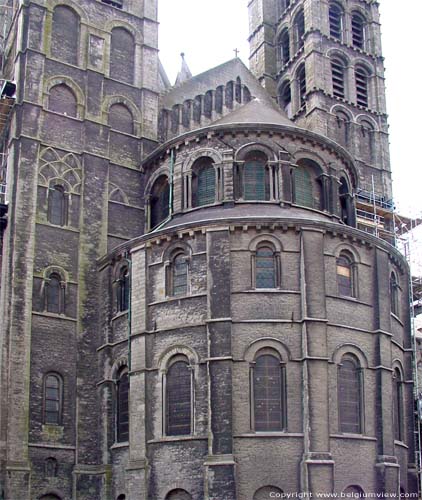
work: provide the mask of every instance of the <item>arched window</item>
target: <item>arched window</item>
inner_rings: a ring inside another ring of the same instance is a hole
[[[390,275],[390,307],[391,311],[394,315],[398,316],[399,308],[398,295],[399,287],[397,277],[396,275],[393,271]]]
[[[288,29],[284,29],[280,35],[279,40],[280,61],[282,65],[286,64],[289,62],[290,58],[290,38]]]
[[[337,124],[339,131],[338,135],[340,144],[347,146],[349,142],[350,124],[350,119],[348,115],[344,112],[338,109],[335,113]]]
[[[345,224],[350,225],[354,225],[354,209],[352,196],[350,192],[349,186],[347,181],[343,176],[340,179],[339,193],[339,197],[341,213],[341,219]]]
[[[294,29],[294,44],[296,52],[304,46],[305,23],[304,11],[301,9],[296,16],[293,23]]]
[[[77,101],[76,97],[74,93],[67,85],[63,84],[59,84],[52,87],[49,92],[48,105],[48,109],[51,111],[62,114],[66,116],[73,117],[77,117]]]
[[[344,491],[345,494],[353,494],[352,497],[353,498],[364,498],[364,493],[363,489],[358,486],[353,486],[348,486]]]
[[[401,374],[400,370],[396,368],[393,373],[393,411],[394,431],[394,435],[396,440],[403,441],[403,383]]]
[[[110,62],[110,77],[117,80],[131,84],[135,83],[134,82],[135,56],[135,43],[134,38],[130,32],[124,28],[120,27],[112,28],[111,37]]]
[[[43,409],[44,411],[43,424],[51,424],[60,425],[62,417],[62,399],[63,397],[62,392],[63,390],[61,377],[57,374],[49,373],[44,377],[44,400]]]
[[[170,436],[187,435],[191,434],[192,430],[192,371],[188,361],[184,356],[175,356],[171,361],[167,371],[165,388],[166,398],[166,427],[166,435]]]
[[[280,0],[280,13],[283,13],[290,5],[291,0]]]
[[[255,254],[255,288],[276,288],[278,284],[277,279],[278,272],[277,259],[275,252],[271,244],[264,243],[259,245]]]
[[[360,128],[360,144],[361,144],[360,148],[361,152],[365,153],[369,161],[372,161],[374,158],[375,147],[374,146],[374,132],[375,132],[373,124],[367,120],[361,120],[360,123],[361,127]]]
[[[311,208],[315,207],[314,206],[314,202],[311,176],[309,171],[306,167],[302,166],[297,166],[294,171],[294,200],[295,204]]]
[[[127,367],[125,366],[119,369],[117,377],[117,393],[116,416],[116,436],[118,442],[127,442],[129,439],[129,376]]]
[[[252,368],[253,400],[253,427],[257,432],[268,431],[278,431],[283,430],[286,426],[285,382],[284,371],[279,358],[275,353],[264,352],[257,357]]]
[[[46,478],[52,478],[57,476],[57,472],[58,466],[57,460],[53,457],[50,457],[45,460],[44,467],[44,474]]]
[[[185,296],[188,292],[188,256],[181,250],[176,250],[171,259],[167,271],[167,296]]]
[[[186,491],[182,489],[176,489],[171,491],[166,495],[165,500],[192,500],[192,496]]]
[[[343,23],[344,13],[341,7],[337,4],[331,3],[329,7],[329,18],[330,36],[338,40],[343,41]]]
[[[192,180],[192,206],[197,207],[210,204],[215,203],[216,193],[216,175],[213,160],[208,157],[197,159],[192,169],[193,173]]]
[[[256,200],[258,201],[269,200],[270,195],[269,176],[269,172],[266,167],[267,163],[267,158],[265,154],[259,151],[253,151],[246,156],[243,168],[243,198],[246,200]]]
[[[305,105],[306,101],[307,86],[306,81],[306,73],[305,66],[303,63],[298,69],[296,78],[297,78],[299,94],[299,106],[301,107]]]
[[[40,496],[40,500],[61,500],[60,497],[54,494],[49,494],[45,495],[44,494],[41,498]]]
[[[283,491],[277,487],[273,486],[265,486],[261,488],[260,488],[254,493],[253,500],[268,500],[272,498],[284,498],[283,493]]]
[[[109,124],[112,129],[123,132],[129,134],[134,134],[133,121],[133,117],[131,112],[128,107],[123,104],[118,103],[112,105],[109,110]]]
[[[358,66],[355,70],[355,74],[356,94],[357,104],[364,107],[368,107],[368,73],[366,69],[362,67]]]
[[[336,269],[337,277],[338,295],[346,297],[355,297],[354,288],[354,266],[352,258],[346,253],[342,252],[339,256],[336,261]]]
[[[54,8],[52,23],[51,52],[52,57],[71,64],[78,65],[79,40],[80,34],[80,19],[77,13],[72,9],[63,5],[59,5]]]
[[[338,369],[338,394],[339,416],[339,426],[340,432],[347,433],[353,433],[358,434],[362,433],[362,392],[361,369],[357,358],[351,354],[347,354],[342,357],[340,365]]]
[[[291,90],[291,86],[289,81],[285,81],[280,88],[279,93],[279,103],[280,107],[284,110],[289,118],[291,118],[292,114],[292,105]]]
[[[351,26],[352,24],[352,43],[354,47],[361,49],[365,49],[365,30],[366,20],[361,14],[357,12],[353,12],[352,15]]]
[[[162,174],[156,181],[153,186],[151,191],[150,206],[150,226],[152,230],[155,227],[161,222],[167,218],[170,212],[169,207],[169,198],[170,190],[168,180],[166,176]]]
[[[120,494],[117,498],[117,500],[126,500],[126,495],[124,494]]]
[[[46,291],[45,295],[46,299],[46,310],[51,313],[60,314],[64,312],[64,288],[63,283],[61,277],[58,273],[51,273],[48,278],[47,282],[45,284]]]
[[[331,61],[332,80],[333,92],[333,96],[341,98],[345,98],[345,83],[346,79],[345,78],[346,68],[344,62],[339,58],[333,58]]]
[[[130,285],[130,281],[129,268],[125,265],[120,270],[118,279],[116,292],[117,310],[119,312],[126,311],[129,307]]]
[[[67,199],[65,191],[62,185],[56,185],[48,190],[48,221],[52,224],[60,226],[66,225],[67,219]]]

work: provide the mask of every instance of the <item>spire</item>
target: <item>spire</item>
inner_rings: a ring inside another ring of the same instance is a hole
[[[178,74],[176,79],[175,86],[181,85],[183,83],[191,78],[192,78],[192,74],[184,58],[185,54],[183,52],[181,53],[182,63],[181,68]]]

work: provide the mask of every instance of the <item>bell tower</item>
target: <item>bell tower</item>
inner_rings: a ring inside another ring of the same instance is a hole
[[[250,23],[250,64],[252,71],[296,124],[328,137],[347,149],[355,161],[359,171],[361,189],[368,192],[374,190],[378,197],[387,200],[392,198],[383,63],[378,6],[377,2],[357,0],[252,0],[249,5]]]
[[[158,39],[157,0],[8,0],[0,12],[5,28],[1,45],[2,79],[16,83],[16,91],[6,123],[2,124],[2,157],[7,168],[7,189],[8,223],[3,239],[1,298],[1,371],[0,390],[2,405],[0,416],[0,496],[7,499],[48,498],[80,498],[108,498],[110,463],[101,432],[103,411],[99,388],[112,383],[97,361],[100,352],[106,359],[107,349],[96,320],[101,305],[96,261],[110,249],[143,232],[142,176],[139,166],[141,156],[149,153],[156,146],[158,95]],[[50,487],[43,477],[51,477]]]

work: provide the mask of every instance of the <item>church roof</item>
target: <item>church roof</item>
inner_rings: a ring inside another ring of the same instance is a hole
[[[213,123],[216,127],[218,125],[241,124],[247,123],[250,124],[270,124],[297,127],[297,125],[293,122],[273,103],[269,97],[263,98],[254,98],[248,103],[242,106]]]
[[[179,86],[192,78],[192,74],[189,68],[185,59],[185,54],[181,53],[182,62],[180,71],[179,72],[176,79],[175,86]]]

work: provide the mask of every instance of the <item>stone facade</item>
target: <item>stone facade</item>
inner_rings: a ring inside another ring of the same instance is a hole
[[[351,24],[356,9],[371,20],[364,48],[353,47],[353,38],[338,40],[330,34],[328,3],[317,0],[291,0],[279,11],[275,1],[251,0],[251,73],[237,58],[171,88],[158,59],[157,0],[84,0],[11,2],[3,77],[17,82],[16,102],[7,129],[3,131],[8,173],[8,223],[4,233],[1,278],[0,484],[6,500],[162,500],[262,500],[286,493],[413,493],[417,491],[413,422],[412,359],[409,318],[408,265],[393,245],[359,226],[357,194],[375,184],[377,200],[392,198],[377,8],[373,2],[344,1],[344,22]],[[335,49],[374,68],[366,106],[357,103],[355,80],[351,68],[345,97],[334,96],[327,57]],[[278,36],[304,8],[302,43],[283,67],[276,52]],[[306,96],[291,89],[298,109],[284,109],[273,100],[286,79],[294,80],[295,68],[306,60]],[[262,360],[273,365],[260,372]]]

